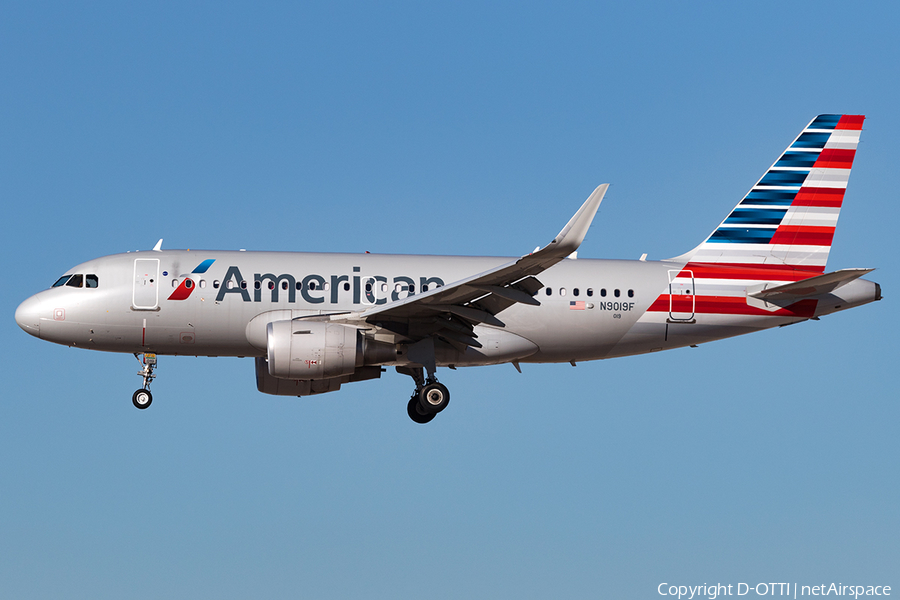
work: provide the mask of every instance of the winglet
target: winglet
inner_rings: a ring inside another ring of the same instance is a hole
[[[601,184],[594,191],[556,237],[541,251],[546,251],[552,249],[552,253],[567,256],[576,251],[582,242],[608,188],[608,184]]]
[[[161,252],[162,250],[162,244],[163,240],[161,237],[152,250],[154,251]]]

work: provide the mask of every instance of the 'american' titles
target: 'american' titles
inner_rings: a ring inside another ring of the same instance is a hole
[[[396,276],[391,279],[380,275],[360,275],[360,267],[353,267],[353,275],[332,275],[327,277],[313,273],[299,279],[290,274],[256,273],[253,280],[252,300],[249,285],[237,266],[229,266],[215,300],[220,302],[229,294],[238,294],[244,302],[262,302],[264,292],[268,292],[272,302],[278,302],[286,294],[288,303],[296,303],[298,293],[305,303],[314,304],[347,302],[346,294],[352,294],[352,304],[381,305],[416,293],[416,289],[424,291],[445,285],[440,277],[419,277],[418,285],[414,278],[403,276]]]

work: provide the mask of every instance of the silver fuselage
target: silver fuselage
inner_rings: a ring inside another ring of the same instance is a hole
[[[266,356],[265,325],[271,321],[315,315],[356,312],[446,284],[509,262],[510,258],[488,257],[171,250],[126,253],[99,258],[73,267],[68,273],[97,275],[97,288],[60,286],[40,292],[23,302],[15,314],[22,329],[44,340],[75,347],[116,352],[203,356]],[[686,289],[673,289],[673,279],[686,263],[669,261],[566,259],[540,274],[539,306],[516,303],[498,314],[505,327],[482,324],[474,328],[484,347],[460,352],[448,347],[437,351],[437,364],[461,366],[517,362],[570,362],[626,356],[702,343],[817,317],[880,299],[880,291],[876,283],[859,279],[803,305],[803,311],[761,311],[746,295],[749,281],[691,279]],[[402,337],[374,322],[370,334],[376,338],[402,343]],[[203,273],[191,272],[204,262],[213,262]],[[406,364],[402,357],[388,364]],[[724,309],[721,297],[731,300]]]

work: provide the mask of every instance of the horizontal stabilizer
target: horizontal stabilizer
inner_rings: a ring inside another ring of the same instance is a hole
[[[834,272],[817,276],[775,287],[752,292],[748,292],[748,296],[772,302],[784,298],[794,300],[804,297],[809,297],[829,293],[874,270],[875,269],[843,269]]]

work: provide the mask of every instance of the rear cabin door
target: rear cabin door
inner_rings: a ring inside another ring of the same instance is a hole
[[[139,310],[155,310],[158,306],[159,270],[159,259],[134,259],[133,308]]]
[[[695,310],[695,298],[694,279],[693,272],[689,270],[669,270],[669,293],[670,301],[669,320],[675,322],[694,322]]]

